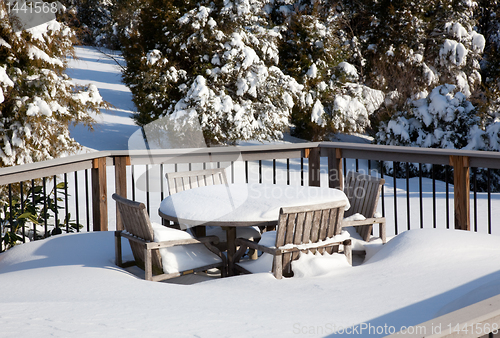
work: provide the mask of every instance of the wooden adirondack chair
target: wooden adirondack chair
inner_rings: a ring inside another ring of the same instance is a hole
[[[385,180],[373,176],[350,171],[346,177],[344,192],[348,197],[351,207],[345,212],[344,216],[348,217],[357,213],[362,215],[367,219],[363,220],[342,221],[342,227],[354,226],[364,241],[369,241],[371,235],[373,224],[379,224],[379,232],[383,243],[386,243],[386,221],[385,217],[374,217],[376,210],[381,190]]]
[[[166,178],[168,183],[170,195],[194,188],[212,185],[223,184],[227,186],[228,182],[224,168],[213,168],[215,169],[210,169],[195,171],[176,172],[172,173],[166,173]],[[239,227],[237,230],[237,237],[242,237],[248,239],[258,240],[260,237],[260,232],[252,227]],[[215,229],[213,228],[208,231],[215,234],[216,234],[221,242],[225,243],[223,231],[219,228]],[[194,228],[194,231],[197,237],[206,235],[205,227],[199,226]],[[224,244],[219,247],[223,248]]]
[[[111,197],[117,202],[117,207],[122,217],[124,227],[125,231],[115,231],[115,264],[121,267],[125,267],[133,265],[137,265],[145,270],[145,279],[152,281],[159,281],[180,276],[185,274],[207,270],[213,268],[221,268],[223,277],[226,273],[226,257],[211,243],[218,243],[218,238],[214,236],[202,238],[186,238],[187,233],[180,230],[172,229],[164,229],[173,232],[181,232],[181,237],[174,233],[175,237],[180,237],[184,239],[180,239],[158,242],[154,242],[154,231],[144,204],[126,199],[114,193]],[[185,246],[185,251],[177,250],[179,255],[183,255],[185,260],[186,252],[191,260],[187,263],[179,263],[178,271],[168,273],[164,273],[163,264],[159,249]],[[125,237],[129,240],[134,258],[133,262],[122,263],[121,237]],[[164,227],[158,224],[159,229],[157,231],[163,230]],[[189,250],[194,250],[195,254],[189,255]]]
[[[333,241],[328,239],[341,234],[341,221],[344,215],[345,201],[332,202],[312,205],[295,207],[284,207],[280,209],[279,220],[276,232],[267,232],[266,234],[276,233],[274,247],[265,246],[260,244],[243,239],[237,239],[236,243],[241,246],[234,256],[234,269],[246,273],[252,273],[245,267],[245,263],[238,263],[247,248],[252,248],[274,256],[272,270],[276,279],[280,279],[284,276],[293,276],[291,262],[299,258],[299,252],[316,251],[332,253],[337,251],[340,244],[344,244],[344,252],[349,263],[352,264],[351,245],[351,240]]]

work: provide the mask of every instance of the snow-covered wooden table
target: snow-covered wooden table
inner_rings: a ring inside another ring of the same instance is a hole
[[[347,201],[346,209],[350,208],[346,194],[337,189],[303,186],[296,186],[261,184],[249,184],[239,183],[237,184],[207,186],[188,190],[169,196],[162,201],[159,208],[159,215],[164,219],[177,223],[184,229],[200,225],[209,226],[219,226],[226,231],[229,263],[232,264],[232,257],[235,252],[236,227],[251,226],[264,226],[277,224],[280,208],[343,200]]]

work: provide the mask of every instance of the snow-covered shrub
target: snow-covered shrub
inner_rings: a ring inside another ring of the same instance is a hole
[[[466,97],[456,86],[447,84],[434,88],[429,95],[421,99],[412,101],[406,111],[400,111],[393,115],[391,119],[382,123],[376,136],[376,142],[380,144],[395,145],[401,145],[413,147],[500,151],[500,122],[491,123],[482,129],[481,118],[478,114],[476,109]],[[446,167],[423,165],[424,176],[433,174],[435,178],[444,179]],[[480,168],[475,172],[477,188],[481,190],[487,190],[487,170]],[[387,163],[385,168],[389,174],[404,177],[406,173],[405,165],[401,164],[394,168],[392,163]],[[491,170],[490,189],[498,191],[500,187],[500,172],[496,170]],[[410,163],[410,175],[417,175],[419,167]],[[450,183],[454,179],[450,175],[449,179]]]
[[[412,101],[408,111],[400,111],[393,115],[391,119],[382,124],[376,136],[377,143],[391,145],[401,145],[428,148],[436,148],[459,149],[465,148],[469,143],[472,131],[478,124],[480,118],[476,116],[474,106],[467,100],[466,96],[453,85],[447,84],[435,87],[427,97]]]

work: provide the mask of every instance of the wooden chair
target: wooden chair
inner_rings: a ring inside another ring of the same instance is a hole
[[[216,168],[214,169],[209,169],[196,171],[178,172],[170,173],[166,173],[166,178],[168,183],[169,191],[170,195],[183,191],[199,187],[212,185],[223,184],[228,185],[227,179],[224,168]]]
[[[299,258],[299,252],[305,252],[310,251],[314,253],[318,251],[322,253],[326,252],[330,254],[338,250],[340,244],[344,244],[344,252],[349,263],[352,264],[351,245],[351,239],[339,241],[328,240],[337,235],[341,235],[341,221],[344,215],[345,201],[332,202],[305,206],[293,207],[282,207],[280,211],[274,247],[265,246],[254,242],[243,239],[237,239],[236,243],[241,246],[234,256],[234,269],[246,273],[251,273],[245,268],[244,263],[238,263],[247,248],[252,248],[273,255],[272,271],[276,279],[280,279],[284,276],[293,276],[291,262]]]
[[[221,268],[223,278],[226,274],[226,259],[217,248],[210,243],[218,243],[218,238],[214,236],[202,238],[185,238],[187,233],[174,229],[166,229],[162,226],[158,224],[157,226],[169,231],[182,233],[181,239],[158,242],[154,242],[154,231],[144,204],[126,199],[114,193],[111,197],[117,202],[117,207],[122,217],[124,227],[125,231],[115,231],[115,264],[121,267],[125,267],[133,265],[137,265],[145,270],[145,279],[152,281],[159,281],[180,276],[185,274],[207,270],[213,268]],[[191,249],[196,250],[196,254],[185,269],[181,266],[177,267],[179,271],[168,273],[163,272],[162,258],[159,251],[164,248],[171,248],[179,246],[188,246],[184,249]],[[134,258],[134,262],[130,262],[122,263],[121,237],[128,238]],[[193,245],[198,245],[198,247],[193,247]],[[205,246],[199,247],[200,244]]]
[[[376,210],[381,190],[386,180],[372,176],[351,171],[347,174],[344,191],[348,198],[351,206],[343,216],[348,217],[358,213],[364,216],[365,220],[342,221],[342,227],[354,226],[364,241],[368,242],[370,240],[373,224],[379,224],[380,237],[383,243],[386,243],[386,221],[385,217],[375,217]]]
[[[176,172],[172,173],[166,173],[166,178],[168,183],[170,195],[183,191],[199,187],[222,184],[227,185],[228,182],[224,168],[213,168],[215,169],[210,169],[195,171]],[[254,228],[248,227],[240,227],[236,229],[237,233],[237,237],[242,237],[248,239],[253,239],[258,240],[260,237],[260,232]],[[194,228],[194,232],[197,237],[206,235],[206,231],[204,226],[199,226]],[[222,237],[223,235],[220,228],[208,229],[215,232],[219,238],[220,242],[226,243],[225,242]],[[219,247],[223,249],[224,243]]]

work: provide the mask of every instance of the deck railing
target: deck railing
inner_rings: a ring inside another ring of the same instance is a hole
[[[470,180],[477,167],[492,169],[500,169],[500,153],[490,152],[415,148],[334,142],[288,144],[190,149],[111,151],[100,151],[18,166],[0,169],[0,185],[10,186],[19,184],[21,188],[21,200],[29,200],[30,196],[24,196],[27,188],[35,185],[35,179],[43,179],[44,192],[47,185],[63,181],[70,197],[63,194],[64,211],[72,211],[72,218],[83,225],[88,231],[122,227],[119,217],[114,211],[114,205],[108,205],[108,197],[114,192],[132,199],[144,199],[152,216],[157,213],[150,207],[165,197],[164,173],[171,171],[193,170],[197,166],[206,167],[207,163],[226,166],[231,183],[237,180],[272,183],[323,186],[342,189],[344,172],[348,170],[364,170],[373,175],[386,176],[386,185],[383,190],[379,210],[387,219],[394,234],[416,227],[439,227],[443,223],[448,227],[492,233],[500,230],[492,226],[492,210],[496,195],[488,191],[486,196],[479,197],[475,189],[472,195],[473,225],[471,229],[471,201]],[[453,172],[453,183],[445,176],[445,182],[423,178],[421,173],[412,179],[408,171],[389,177],[383,169],[388,162],[396,169],[398,163],[409,164],[446,166],[446,173]],[[488,215],[487,229],[477,222],[478,200],[483,206],[486,199],[486,210],[478,212]],[[432,207],[424,202],[423,196],[431,193],[422,188],[422,179],[432,182]],[[436,192],[436,182],[445,186],[446,193]],[[413,192],[410,180],[418,179],[418,188]],[[42,233],[46,236],[50,226],[45,224]],[[9,224],[7,219],[3,225]]]

